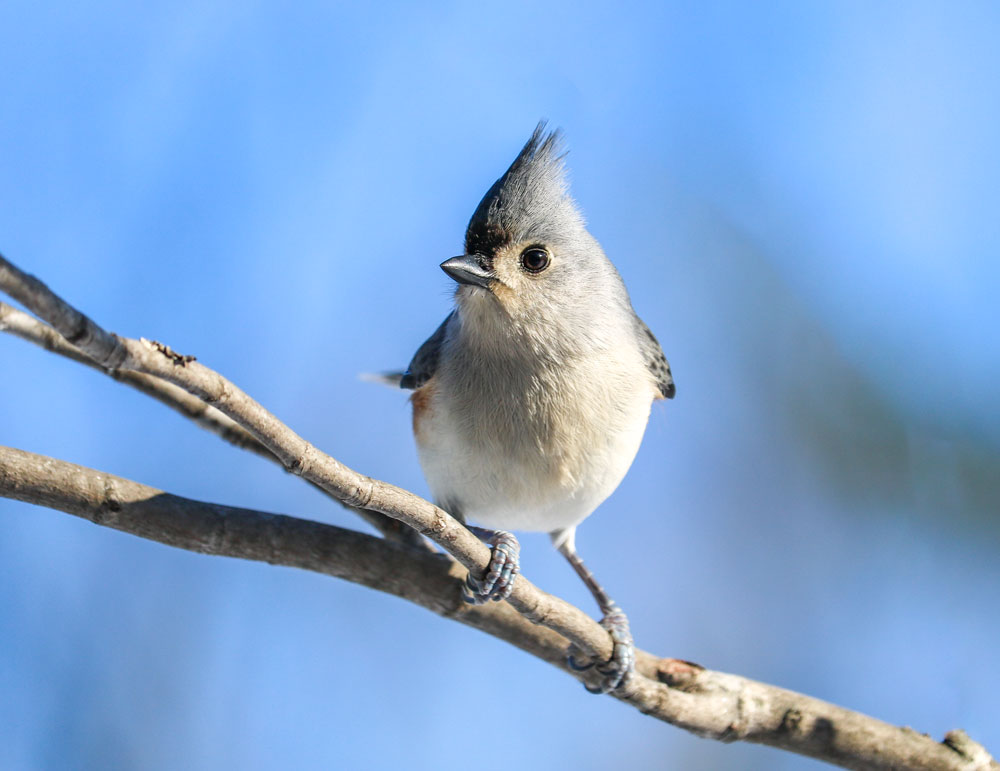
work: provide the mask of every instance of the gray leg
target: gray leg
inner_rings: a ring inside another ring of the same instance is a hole
[[[601,682],[596,688],[587,687],[592,693],[607,693],[627,684],[634,670],[634,651],[633,642],[627,617],[621,609],[609,596],[576,552],[575,545],[574,532],[558,531],[550,534],[559,551],[563,554],[591,592],[600,607],[603,617],[599,624],[608,631],[613,643],[612,659],[601,664],[596,664],[596,670],[604,676]],[[571,667],[578,670],[586,670],[594,667],[595,663],[580,664],[571,653],[568,662]]]
[[[520,570],[519,557],[519,544],[515,536],[506,531],[494,531],[477,527],[468,527],[471,531],[484,540],[492,549],[491,560],[482,578],[476,578],[470,573],[467,577],[464,588],[464,599],[471,604],[482,604],[490,600],[501,601],[509,596],[513,588],[514,581]]]

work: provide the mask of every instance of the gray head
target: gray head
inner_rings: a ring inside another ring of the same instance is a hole
[[[507,171],[487,192],[469,222],[465,239],[465,254],[442,263],[443,270],[460,284],[456,296],[461,315],[473,314],[501,328],[506,324],[522,331],[544,333],[550,337],[567,328],[591,337],[601,337],[603,327],[631,323],[631,307],[621,279],[595,239],[588,232],[578,208],[569,193],[559,131],[547,132],[541,122]]]

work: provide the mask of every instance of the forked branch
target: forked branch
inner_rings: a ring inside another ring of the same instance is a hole
[[[460,563],[424,550],[309,521],[187,500],[117,477],[8,448],[0,448],[0,495],[54,508],[149,539],[190,550],[294,566],[339,577],[397,595],[510,642],[567,672],[563,657],[570,642],[592,658],[607,659],[611,646],[605,631],[583,611],[540,590],[521,576],[509,602],[472,608],[461,603],[460,581],[465,569],[483,571],[489,558],[487,547],[447,513],[410,492],[357,473],[310,445],[223,376],[159,343],[119,337],[104,330],[37,281],[0,257],[0,289],[50,324],[61,339],[46,347],[115,373],[134,373],[147,377],[154,392],[169,383],[214,408],[282,464],[346,504],[392,517],[432,539]],[[1000,770],[987,751],[958,730],[941,741],[806,696],[742,678],[637,651],[637,674],[629,687],[612,694],[643,712],[707,738],[767,744],[853,769]],[[11,309],[0,308],[0,329],[10,329]]]

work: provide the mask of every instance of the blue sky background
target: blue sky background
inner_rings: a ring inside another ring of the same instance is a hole
[[[9,0],[0,10],[0,250],[115,332],[160,339],[226,374],[312,441],[354,468],[425,494],[404,395],[359,381],[357,373],[401,366],[448,312],[450,283],[436,264],[460,251],[467,217],[543,116],[566,131],[574,194],[674,366],[678,398],[655,408],[642,450],[620,490],[579,530],[578,547],[630,616],[641,647],[799,690],[936,736],[959,726],[1000,752],[996,694],[1000,687],[1000,516],[1000,344],[1000,142],[1000,7],[990,3],[822,3],[426,4],[144,3],[40,4]],[[807,769],[819,764],[763,748],[707,743],[583,691],[575,682],[505,645],[389,597],[309,573],[175,551],[36,507],[0,500],[0,768],[424,768],[487,767],[546,768]],[[305,485],[106,378],[0,334],[0,443],[69,460],[196,498],[356,525]],[[541,586],[591,609],[589,596],[543,535],[523,538],[525,572]],[[496,720],[483,713],[499,682],[512,701]]]

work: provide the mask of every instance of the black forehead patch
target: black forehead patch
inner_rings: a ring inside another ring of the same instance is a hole
[[[468,225],[466,233],[466,253],[492,255],[518,238],[526,238],[540,223],[549,224],[555,215],[569,212],[569,219],[580,219],[568,194],[560,149],[561,139],[558,131],[547,132],[543,121],[535,129],[531,137],[502,177],[494,183],[478,205]]]
[[[466,234],[465,249],[467,254],[479,254],[492,257],[496,255],[498,251],[510,244],[513,236],[505,229],[496,223],[483,221],[471,224]]]

